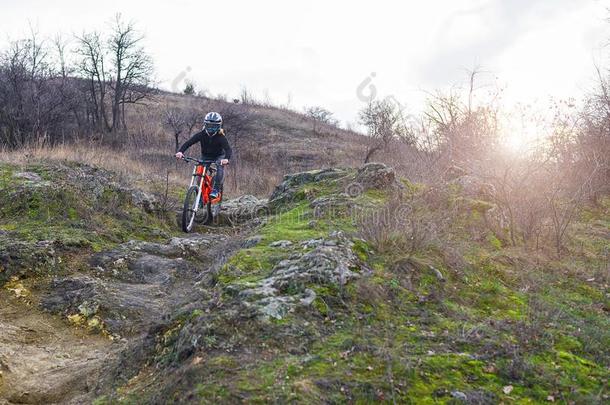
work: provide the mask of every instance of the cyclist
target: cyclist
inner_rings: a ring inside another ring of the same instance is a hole
[[[200,141],[201,148],[202,160],[215,161],[217,164],[217,171],[212,191],[209,198],[217,198],[222,188],[224,173],[223,167],[228,164],[232,154],[232,150],[225,135],[224,129],[222,127],[222,118],[220,114],[216,112],[209,112],[204,119],[204,125],[201,131],[196,133],[182,145],[176,154],[176,158],[180,159],[184,156],[183,154],[189,147]]]

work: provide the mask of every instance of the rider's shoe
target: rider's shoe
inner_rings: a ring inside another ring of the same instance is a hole
[[[220,193],[218,189],[214,188],[211,192],[210,195],[210,199],[216,199],[219,195]]]

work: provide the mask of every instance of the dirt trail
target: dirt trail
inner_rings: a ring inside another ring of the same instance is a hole
[[[98,335],[88,335],[84,331],[71,327],[63,320],[58,317],[44,313],[24,304],[5,290],[0,290],[0,373],[0,404],[23,403],[53,403],[82,402],[97,376],[96,369],[116,353],[120,345]]]
[[[90,270],[56,278],[49,284],[36,286],[38,305],[27,305],[5,289],[0,289],[0,405],[19,403],[89,403],[96,397],[92,392],[104,378],[101,371],[120,364],[117,360],[129,343],[146,334],[150,326],[196,299],[203,299],[200,278],[207,274],[219,255],[227,249],[227,238],[221,235],[203,235],[193,234],[183,238],[175,238],[163,244],[140,242],[128,242],[112,250],[90,256]],[[70,326],[63,315],[52,315],[42,309],[58,314],[74,313],[82,302],[95,302],[100,307],[98,314],[110,332],[121,337],[114,341],[101,335],[89,334],[82,328]]]

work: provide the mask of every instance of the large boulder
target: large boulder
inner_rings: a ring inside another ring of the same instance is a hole
[[[251,195],[244,195],[237,198],[223,202],[222,206],[217,218],[218,223],[221,224],[234,225],[244,223],[268,215],[268,200],[264,199],[260,199]]]
[[[291,174],[285,175],[282,182],[275,188],[269,200],[269,206],[271,210],[276,210],[280,207],[294,201],[300,201],[309,197],[303,193],[301,189],[304,184],[336,179],[344,177],[350,173],[347,169],[330,168],[332,169],[315,170]]]
[[[2,232],[0,235],[0,286],[13,277],[21,277],[29,274],[38,272],[47,274],[59,270],[62,265],[60,257],[57,254],[55,243],[52,241],[23,241],[13,238],[9,232]]]
[[[395,171],[391,168],[381,163],[368,163],[359,169],[356,175],[354,182],[360,185],[363,191],[371,189],[389,189],[387,188],[401,189],[402,187],[398,181]]]
[[[314,218],[329,217],[334,217],[350,213],[357,205],[357,202],[346,193],[339,193],[337,194],[332,194],[319,197],[315,199],[310,203],[310,207],[313,208],[313,212]]]
[[[116,174],[101,168],[78,163],[72,163],[70,164],[59,164],[51,167],[56,173],[62,175],[57,177],[62,178],[64,182],[72,187],[76,187],[86,193],[88,197],[92,198],[96,201],[102,198],[114,194],[119,201],[124,202],[128,202],[145,210],[150,213],[160,211],[161,205],[157,198],[152,194],[141,190],[132,186],[126,179],[121,177]]]
[[[315,300],[316,294],[311,286],[330,285],[344,285],[351,280],[361,276],[363,265],[352,250],[353,243],[340,232],[332,233],[328,238],[306,241],[302,244],[304,248],[313,248],[312,250],[281,261],[274,266],[269,276],[257,282],[245,285],[228,285],[227,290],[237,295],[242,303],[249,308],[254,308],[262,319],[276,318],[281,319],[298,306],[308,306]]]
[[[172,305],[180,305],[181,300],[192,298],[193,290],[187,290],[206,273],[207,267],[202,267],[201,263],[206,262],[215,257],[217,248],[228,239],[223,235],[202,235],[194,234],[183,238],[173,237],[165,243],[157,243],[141,241],[131,241],[120,245],[113,249],[95,254],[89,259],[90,271],[86,274],[76,274],[68,276],[56,277],[51,281],[50,288],[41,296],[40,303],[43,309],[70,317],[77,316],[90,320],[95,316],[103,325],[105,330],[113,336],[124,336],[135,333],[141,333],[142,329],[156,322],[169,313]]]

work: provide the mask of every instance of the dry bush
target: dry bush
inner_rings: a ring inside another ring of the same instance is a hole
[[[433,191],[403,199],[394,198],[378,210],[366,210],[358,214],[358,223],[359,235],[366,240],[380,253],[412,253],[438,243],[441,237],[448,226],[448,219],[447,212],[434,208],[442,206],[442,197]]]

